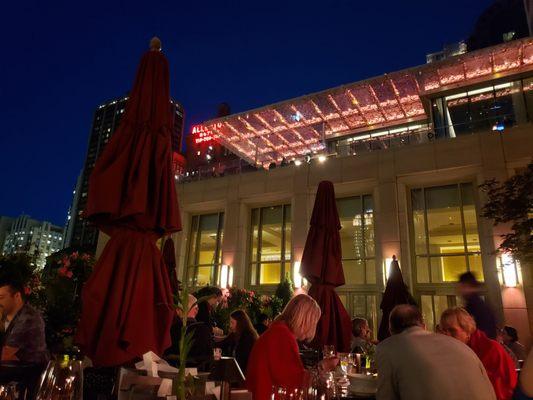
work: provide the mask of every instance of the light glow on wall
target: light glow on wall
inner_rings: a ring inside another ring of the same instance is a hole
[[[220,271],[220,275],[219,282],[220,288],[225,289],[229,288],[233,286],[233,278],[234,274],[233,270],[233,266],[224,264],[221,267]]]
[[[511,254],[507,253],[503,253],[501,257],[502,268],[503,276],[503,285],[507,287],[513,288],[517,286],[519,281],[519,276],[518,278],[519,270],[519,262],[514,259]]]
[[[295,261],[293,264],[293,282],[295,289],[303,288],[301,287],[307,285],[307,283],[306,279],[301,276],[300,271],[301,261]]]
[[[220,281],[219,283],[221,288],[227,288],[228,284],[228,265],[225,265],[225,264],[221,266],[220,277]]]

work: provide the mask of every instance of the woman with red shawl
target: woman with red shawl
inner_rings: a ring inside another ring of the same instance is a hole
[[[501,345],[496,341],[488,338],[486,334],[477,328],[474,318],[464,309],[460,307],[456,307],[444,311],[440,320],[440,327],[444,333],[457,339],[468,345],[476,354],[484,365],[495,392],[498,400],[508,400],[512,399],[518,376],[512,359]]]
[[[280,316],[273,322],[265,333],[259,337],[252,350],[249,360],[246,375],[246,384],[254,400],[267,400],[271,398],[273,387],[280,387],[291,390],[303,388],[309,376],[301,361],[297,341],[310,341],[314,338],[317,324],[321,314],[320,308],[314,299],[307,295],[301,294],[291,299]],[[338,358],[331,358],[320,361],[319,366],[321,370],[333,370],[338,362]]]

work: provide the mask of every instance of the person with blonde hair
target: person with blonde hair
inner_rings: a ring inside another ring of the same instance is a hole
[[[504,348],[496,341],[488,337],[484,332],[477,328],[474,318],[464,308],[458,307],[445,310],[442,314],[440,320],[440,325],[443,333],[456,339],[469,346],[476,354],[484,365],[488,376],[492,384],[498,400],[510,400],[513,396],[513,392],[517,384],[517,375],[514,362]]]
[[[289,389],[301,388],[306,382],[308,375],[300,358],[297,341],[308,342],[314,338],[317,324],[321,315],[320,308],[314,299],[307,295],[301,294],[291,299],[283,311],[270,326],[266,332],[258,338],[252,350],[249,360],[246,374],[247,388],[251,391],[254,400],[265,400],[270,399],[273,387],[283,387]],[[333,370],[338,362],[337,358],[320,361],[319,368],[323,370]]]

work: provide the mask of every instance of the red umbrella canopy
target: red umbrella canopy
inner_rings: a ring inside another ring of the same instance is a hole
[[[168,270],[169,278],[172,291],[173,294],[177,294],[179,289],[179,281],[176,274],[176,263],[175,248],[174,243],[171,237],[166,239],[163,248],[163,258],[165,263]]]
[[[111,236],[83,290],[81,319],[78,327],[76,341],[97,366],[114,366],[129,362],[150,350],[160,354],[170,345],[170,327],[173,317],[173,301],[168,272],[156,243],[159,237],[182,229],[171,164],[171,140],[172,118],[169,90],[169,63],[160,51],[160,41],[155,37],[151,43],[151,50],[142,56],[123,120],[99,158],[90,177],[88,202],[85,217]]]
[[[399,264],[395,255],[393,255],[393,259],[389,267],[389,275],[380,306],[382,313],[382,317],[378,331],[378,340],[382,341],[390,336],[389,327],[389,317],[392,310],[396,305],[404,304],[417,305],[416,301],[410,293],[408,287],[404,282],[401,270]]]
[[[308,234],[301,264],[301,274],[311,283],[320,283],[332,285],[336,287],[344,285],[345,281],[342,265],[342,252],[339,231],[341,227],[337,209],[333,183],[329,181],[321,181],[317,191]]]
[[[301,263],[301,274],[312,284],[308,294],[315,299],[321,308],[322,314],[318,324],[314,344],[318,347],[326,344],[333,345],[340,351],[350,351],[351,331],[351,320],[345,308],[336,292],[335,287],[342,286],[345,282],[342,264],[342,251],[339,231],[341,227],[336,205],[334,187],[331,181],[321,181],[318,188],[308,234]]]

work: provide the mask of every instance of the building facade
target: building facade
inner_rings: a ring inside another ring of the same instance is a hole
[[[34,264],[39,268],[43,268],[46,263],[46,257],[63,248],[64,232],[63,227],[53,225],[49,222],[32,219],[26,215],[21,215],[13,221],[10,229],[5,238],[2,251],[4,255],[19,254],[25,254],[32,258]]]
[[[128,98],[127,96],[122,98],[113,100],[101,105],[95,110],[88,145],[88,149],[83,168],[78,178],[76,187],[73,193],[73,201],[68,213],[67,220],[65,247],[71,247],[94,253],[98,242],[99,231],[82,217],[86,207],[90,176],[97,159],[118,127],[125,110]],[[184,112],[182,106],[176,102],[170,102],[174,119],[171,141],[173,152],[173,163],[175,170],[179,172],[184,159],[182,155],[182,141],[184,118]]]
[[[10,232],[12,225],[15,220],[16,219],[11,217],[5,216],[0,216],[0,251],[3,250],[3,245],[5,241],[6,235]]]
[[[346,284],[337,290],[351,315],[366,316],[376,330],[380,317],[379,306],[392,256],[397,255],[407,284],[419,302],[429,328],[433,329],[443,309],[460,303],[456,293],[456,279],[461,272],[472,271],[485,283],[486,295],[497,311],[500,321],[516,327],[523,342],[530,343],[533,323],[533,284],[530,266],[520,266],[504,255],[495,253],[504,230],[479,215],[485,199],[478,186],[488,179],[505,180],[526,166],[533,156],[533,40],[525,39],[290,100],[204,123],[223,145],[260,170],[207,178],[179,180],[177,184],[184,231],[175,235],[179,274],[191,286],[221,283],[222,272],[232,271],[231,284],[270,294],[285,275],[300,283],[299,269],[317,187],[321,180],[334,182],[341,225],[343,262]]]

